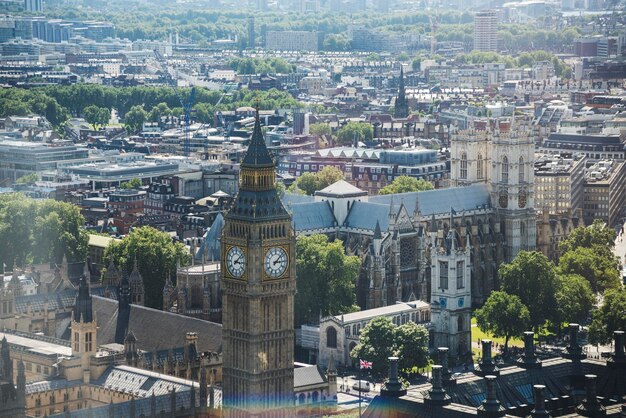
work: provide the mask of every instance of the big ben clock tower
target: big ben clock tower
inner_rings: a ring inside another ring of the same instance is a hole
[[[225,417],[289,417],[294,397],[293,387],[294,383],[294,296],[296,284],[295,277],[295,235],[292,229],[290,216],[283,206],[275,188],[275,164],[264,142],[257,110],[255,125],[249,147],[241,165],[239,191],[225,217],[221,246],[223,326],[223,409]]]

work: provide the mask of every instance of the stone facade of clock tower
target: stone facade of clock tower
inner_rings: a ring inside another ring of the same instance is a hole
[[[491,134],[491,198],[492,206],[498,208],[503,228],[505,244],[504,253],[505,261],[510,262],[521,250],[534,250],[536,246],[536,215],[534,209],[534,140],[529,126],[524,123],[514,123],[503,129],[495,129]]]
[[[294,398],[294,297],[296,285],[295,274],[295,235],[292,228],[290,216],[281,203],[275,188],[275,163],[265,144],[257,112],[254,130],[247,153],[241,165],[239,191],[225,217],[221,246],[223,325],[223,411],[225,417],[287,417],[292,415]]]

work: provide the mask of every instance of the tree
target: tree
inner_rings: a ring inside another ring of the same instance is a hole
[[[310,125],[309,130],[310,134],[318,136],[329,135],[331,134],[331,129],[329,125],[325,123],[317,123]]]
[[[133,133],[137,132],[142,129],[144,122],[146,121],[147,115],[145,111],[142,106],[138,105],[133,107],[125,114],[124,120],[126,128],[129,133]]]
[[[342,241],[338,240],[329,243],[327,235],[318,235],[304,236],[297,238],[296,253],[297,291],[295,301],[297,308],[296,313],[296,324],[317,323],[320,315],[324,316],[351,312],[356,310],[355,285],[360,269],[361,262],[357,256],[346,256]]]
[[[585,278],[589,283],[593,292],[603,292],[609,288],[616,288],[620,286],[620,273],[614,257],[612,254],[607,258],[603,255],[604,251],[598,252],[596,248],[577,247],[564,253],[559,260],[559,269],[562,274],[572,274],[579,275]]]
[[[413,71],[420,71],[421,67],[422,57],[417,57],[412,60],[412,67]]]
[[[99,126],[104,126],[109,122],[110,116],[110,111],[107,107],[102,108],[95,105],[91,105],[83,108],[83,114],[85,119],[88,123],[92,125],[94,131],[98,129]]]
[[[615,231],[611,228],[606,227],[602,220],[595,220],[592,225],[586,227],[582,226],[577,228],[569,235],[567,239],[561,242],[559,247],[562,253],[581,247],[587,248],[591,248],[603,255],[612,256],[612,251],[614,247],[616,235]]]
[[[502,265],[498,271],[502,284],[501,290],[512,295],[517,295],[530,312],[530,323],[536,330],[548,320],[553,321],[557,319],[556,304],[556,292],[558,288],[558,284],[555,266],[540,252],[521,251],[511,263]]]
[[[344,173],[339,169],[335,167],[331,166],[326,166],[316,173],[316,176],[318,183],[319,190],[323,189],[336,182],[345,178]]]
[[[507,293],[503,291],[493,291],[483,306],[475,312],[478,327],[483,331],[491,333],[494,337],[505,338],[504,354],[508,354],[508,343],[511,337],[520,337],[530,324],[530,316],[529,309],[522,302],[518,296]]]
[[[290,191],[294,192],[300,190],[308,195],[313,195],[315,191],[320,190],[340,180],[344,180],[344,174],[340,169],[331,166],[327,166],[315,174],[311,173],[304,173],[294,182],[290,188]]]
[[[371,141],[373,137],[373,130],[372,126],[368,123],[356,122],[351,121],[337,131],[337,136],[338,142],[342,145],[353,145],[355,141]]]
[[[556,294],[557,308],[559,316],[558,325],[571,322],[584,323],[588,317],[595,303],[595,298],[590,285],[588,281],[582,276],[573,274],[567,275],[561,274],[557,276],[559,281],[558,290]]]
[[[20,177],[14,183],[18,185],[23,184],[28,184],[33,183],[39,180],[39,176],[35,173],[31,173]]]
[[[428,365],[429,357],[428,351],[429,343],[429,333],[423,325],[419,325],[413,322],[408,322],[396,328],[395,333],[395,340],[397,347],[396,355],[400,358],[399,363],[400,369],[409,372],[415,368],[422,368]]]
[[[408,176],[404,175],[395,178],[392,183],[384,187],[379,190],[379,194],[383,195],[401,193],[420,191],[431,190],[435,187],[428,181],[422,179],[418,179]]]
[[[159,231],[151,227],[145,226],[133,230],[121,240],[111,242],[105,251],[104,264],[107,265],[111,262],[129,272],[132,271],[134,260],[137,260],[138,268],[144,282],[146,306],[162,309],[162,293],[167,275],[175,275],[178,260],[183,265],[187,264],[190,259],[190,255],[182,243],[172,241],[172,239],[167,233]]]
[[[604,298],[600,308],[593,313],[593,319],[589,329],[589,334],[590,342],[594,344],[606,344],[610,342],[613,336],[614,331],[626,329],[626,291],[623,287],[618,289],[610,289],[604,294]]]
[[[121,183],[120,187],[123,189],[137,189],[141,188],[142,184],[142,181],[138,178],[134,178],[129,181]]]
[[[428,332],[424,326],[409,322],[400,326],[395,326],[388,317],[377,317],[367,324],[361,332],[358,343],[349,355],[356,361],[362,359],[372,362],[372,372],[377,375],[385,375],[388,370],[388,357],[395,356],[400,358],[399,368],[410,374],[416,368],[425,367],[429,362],[428,349],[429,342]]]
[[[359,337],[359,342],[350,353],[351,357],[356,361],[360,359],[366,360],[372,363],[372,372],[377,375],[383,375],[387,372],[388,366],[388,357],[396,355],[395,344],[395,326],[388,317],[376,317],[363,328]]]

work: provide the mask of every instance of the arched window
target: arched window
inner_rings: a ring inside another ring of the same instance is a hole
[[[299,398],[299,402],[297,403],[301,404],[304,404],[305,402],[305,395],[301,393],[298,398]]]
[[[484,178],[483,159],[482,154],[478,154],[477,159],[477,179],[482,179]]]
[[[520,157],[519,162],[519,177],[518,181],[521,183],[525,182],[525,172],[524,161],[523,157]]]
[[[317,391],[314,391],[312,395],[312,401],[313,403],[317,403],[319,398],[319,395]]]
[[[457,331],[460,332],[464,330],[464,322],[463,317],[462,315],[458,317],[457,326],[458,327]]]
[[[506,184],[508,184],[509,164],[508,159],[505,155],[502,159],[502,182]]]
[[[467,156],[465,152],[464,151],[461,155],[460,166],[460,178],[463,179],[467,179]]]
[[[328,348],[337,348],[337,332],[335,328],[334,327],[331,327],[327,328],[326,333],[327,340],[326,344]]]

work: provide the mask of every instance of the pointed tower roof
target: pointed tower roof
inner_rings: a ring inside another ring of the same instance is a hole
[[[119,273],[113,261],[113,259],[111,259],[109,264],[106,270],[105,277],[105,279],[110,279],[119,280]]]
[[[374,233],[373,239],[382,239],[382,235],[380,225],[378,220],[377,219]]]
[[[129,280],[130,284],[137,283],[137,282],[143,284],[143,282],[141,274],[139,273],[137,261],[137,257],[135,256],[133,269],[130,276]]]
[[[93,317],[92,298],[89,291],[89,287],[86,278],[82,276],[79,282],[79,288],[74,307],[73,312],[74,321],[78,322],[82,321],[87,323],[93,321]]]
[[[242,167],[246,166],[249,167],[265,167],[274,166],[274,161],[269,151],[266,146],[261,127],[259,116],[259,108],[256,109],[255,123],[253,132],[247,152],[241,164]]]
[[[128,343],[137,342],[137,340],[132,330],[129,330],[125,338],[125,341],[123,342]]]

